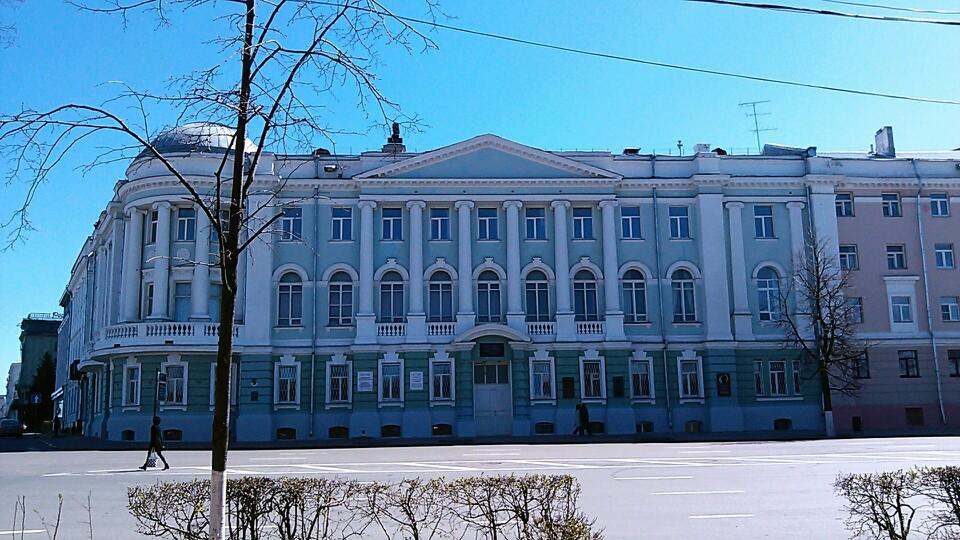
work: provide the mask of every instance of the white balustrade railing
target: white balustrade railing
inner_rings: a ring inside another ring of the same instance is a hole
[[[215,342],[220,334],[220,324],[207,322],[148,322],[144,323],[128,323],[111,326],[104,329],[103,334],[103,339],[124,340],[161,338],[165,341],[180,338],[188,339],[192,341]],[[233,324],[233,336],[238,338],[241,325]]]
[[[455,334],[456,324],[453,322],[428,322],[428,336],[447,336]]]
[[[601,335],[605,333],[605,328],[604,321],[577,321],[576,326],[577,334],[584,335]]]
[[[555,334],[555,322],[549,321],[545,321],[541,322],[526,322],[527,329],[527,333],[532,336],[539,335],[551,335]]]
[[[389,323],[377,323],[377,335],[380,337],[402,337],[406,335],[406,323],[400,322],[393,322]]]
[[[106,328],[105,335],[106,338],[127,338],[138,337],[139,333],[139,325],[135,324],[122,324],[109,327]]]

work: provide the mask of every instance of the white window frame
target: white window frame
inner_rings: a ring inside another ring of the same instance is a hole
[[[630,395],[632,403],[655,403],[656,390],[655,383],[654,359],[645,350],[634,350],[629,362],[629,378],[628,382]],[[646,395],[637,394],[634,389],[633,380],[635,372],[635,366],[646,365],[647,370],[649,393]]]
[[[763,373],[764,375],[764,367],[763,369],[764,362],[761,360],[754,360],[754,377],[755,395],[758,397],[764,397],[766,394]]]
[[[676,299],[675,288],[679,286],[680,294],[680,304],[677,304],[674,300],[672,324],[689,324],[698,322],[696,283],[696,277],[693,272],[685,268],[679,268],[671,274],[670,281],[671,301]],[[674,277],[680,269],[689,273],[691,279],[677,279]],[[691,292],[692,306],[688,305],[686,301],[687,296],[685,292],[688,285]]]
[[[381,210],[381,240],[386,241],[403,241],[403,212],[402,208],[394,207],[386,207]],[[400,215],[387,217],[385,214],[387,210],[398,210]],[[388,229],[390,234],[387,236]]]
[[[332,356],[330,360],[326,363],[325,384],[325,401],[327,409],[336,408],[352,408],[353,388],[353,376],[352,361],[347,360],[345,355],[341,353],[337,353]],[[331,384],[332,370],[333,366],[346,367],[347,396],[347,400],[332,400]]]
[[[456,370],[455,359],[442,349],[438,349],[433,357],[429,359],[428,369],[429,375],[429,396],[430,406],[436,406],[440,405],[453,406],[456,402]],[[434,380],[436,376],[435,369],[435,364],[449,364],[450,368],[449,378],[450,376],[450,397],[438,397],[435,392]]]
[[[478,225],[477,240],[484,241],[495,241],[499,240],[499,210],[495,207],[480,207],[478,210],[478,215],[477,219]],[[485,216],[481,214],[485,211],[491,210],[494,212],[493,216]]]
[[[451,228],[451,213],[449,207],[433,207],[429,209],[430,231],[430,241],[449,241],[451,238],[450,226]],[[439,215],[440,212],[446,212],[446,215]],[[438,215],[434,215],[436,211]]]
[[[783,397],[789,394],[787,383],[788,383],[787,374],[787,363],[783,360],[771,360],[768,365],[769,377],[769,383],[770,395],[774,397]],[[781,369],[775,369],[776,364]]]
[[[621,206],[621,238],[625,240],[642,240],[642,227],[640,206],[635,205]],[[625,215],[624,212],[629,209],[631,212],[636,211],[636,215]]]
[[[581,396],[581,401],[585,403],[593,403],[606,404],[607,398],[605,359],[596,349],[589,349],[582,354],[579,358],[580,392]],[[592,396],[588,397],[586,394],[585,367],[586,362],[599,362],[599,370],[600,396]]]
[[[524,317],[527,322],[546,322],[552,320],[550,309],[550,284],[549,277],[544,273],[545,278],[543,280],[537,279],[534,280],[524,279]],[[529,301],[529,287],[535,284],[533,290],[536,300],[536,311],[531,311],[531,307]],[[543,291],[545,302],[541,305],[540,298]],[[541,286],[545,289],[542,291]]]
[[[177,210],[177,232],[176,241],[187,242],[196,240],[196,234],[197,210],[192,207],[179,207]],[[193,211],[193,216],[182,216],[180,212]]]
[[[941,321],[946,322],[956,322],[960,321],[960,299],[956,296],[942,296],[940,299]],[[944,319],[944,315],[949,316]],[[948,308],[945,311],[944,308]]]
[[[148,210],[147,215],[146,240],[145,244],[155,244],[157,240],[159,210]]]
[[[676,365],[677,373],[678,392],[680,403],[695,402],[700,403],[704,403],[705,399],[703,379],[703,364],[702,357],[698,356],[691,350],[684,350],[677,359]],[[683,384],[683,374],[682,367],[684,363],[695,363],[696,369],[698,388],[698,395],[684,393]]]
[[[773,205],[754,205],[754,219],[755,237],[759,239],[775,239],[774,218]],[[760,209],[768,209],[770,214],[757,214]]]
[[[160,372],[164,374],[165,378],[163,395],[161,400],[159,401],[161,410],[186,410],[188,402],[189,376],[189,362],[181,360],[181,357],[177,354],[167,356],[167,360],[161,363]],[[170,379],[168,373],[168,368],[172,366],[178,366],[183,368],[182,389],[182,402],[167,401],[167,396],[169,392],[170,384]]]
[[[797,360],[793,360],[791,363],[791,376],[792,388],[794,395],[802,395],[801,361]]]
[[[911,297],[906,295],[895,295],[890,297],[891,313],[891,321],[895,324],[906,324],[915,322],[913,314],[913,305]]]
[[[476,283],[477,291],[477,299],[476,316],[478,322],[503,322],[503,317],[502,311],[503,305],[502,289],[500,280],[480,280],[479,275]],[[499,308],[495,313],[491,308],[492,300],[496,296]],[[486,315],[481,317],[481,306],[486,310]],[[485,295],[486,301],[483,300]]]
[[[94,372],[91,374],[93,390],[93,414],[99,414],[103,412],[103,386],[104,373],[102,372]]]
[[[273,399],[274,409],[285,408],[295,408],[299,409],[302,392],[301,377],[301,364],[293,354],[287,354],[280,357],[280,359],[274,363],[273,390]],[[294,399],[280,400],[280,372],[281,368],[290,368],[294,368],[295,374],[293,381],[295,395]]]
[[[526,208],[524,212],[524,232],[526,240],[546,240],[546,209],[541,207],[535,207],[531,208]],[[540,210],[543,215],[535,216],[531,216],[530,212],[534,210]],[[542,231],[542,235],[538,235],[538,231]],[[543,226],[538,227],[538,223]],[[531,230],[534,234],[530,235]]]
[[[573,217],[573,240],[594,240],[593,227],[593,209],[590,207],[574,207],[570,210]],[[577,212],[582,212],[586,209],[587,215],[577,216]]]
[[[557,395],[555,358],[549,355],[547,350],[539,347],[528,360],[530,400],[531,404],[555,404]],[[534,378],[534,368],[535,364],[549,364],[550,387],[550,391],[549,395],[545,395],[541,392],[537,391]]]
[[[882,212],[883,217],[902,217],[902,209],[900,195],[899,193],[886,192],[881,194]]]
[[[129,358],[123,366],[122,405],[125,408],[133,408],[138,409],[141,403],[142,383],[142,372],[141,365],[132,358]],[[129,385],[132,382],[129,377],[129,372],[136,370],[136,377],[135,384],[136,388],[133,396],[131,396]]]
[[[624,319],[626,324],[644,324],[649,322],[649,318],[647,302],[647,295],[646,278],[645,276],[640,279],[628,279],[625,277],[621,280],[622,296],[623,294]],[[642,298],[643,302],[644,310],[641,312],[637,310],[638,305],[637,298]],[[629,294],[630,302],[625,301]]]
[[[835,208],[837,217],[854,217],[855,215],[854,197],[852,193],[848,192],[839,192],[835,194]]]
[[[689,205],[672,205],[668,207],[668,215],[670,235],[670,239],[675,240],[687,240],[691,239],[690,228],[690,209]],[[682,215],[672,215],[675,209],[684,211]]]
[[[281,274],[280,279],[277,283],[276,287],[277,295],[277,307],[276,326],[279,328],[298,328],[303,326],[304,288],[304,279],[295,272],[289,271]],[[289,296],[289,312],[284,315],[281,310],[281,297],[285,294]],[[281,279],[289,273],[295,275],[300,280],[293,282],[285,282]],[[299,307],[300,317],[294,317],[295,308],[294,297],[299,295]],[[285,320],[287,324],[280,324]],[[299,290],[295,290],[297,286]]]
[[[907,265],[906,246],[902,244],[889,244],[891,245],[886,245],[885,250],[888,270],[903,270],[907,269]]]
[[[353,281],[334,281],[330,280],[328,284],[327,299],[328,297],[327,316],[327,326],[337,328],[345,328],[354,326],[354,300],[356,293]],[[349,286],[350,302],[346,304],[343,300],[346,290]],[[331,310],[337,305],[337,312],[341,315],[335,319],[331,317]],[[346,272],[338,271],[333,273],[332,277],[342,273],[350,277]],[[342,315],[347,312],[346,316]]]
[[[378,407],[391,406],[396,406],[403,407],[405,395],[405,376],[404,359],[394,352],[387,352],[383,358],[378,359],[377,387],[378,403]],[[383,394],[383,369],[385,364],[395,364],[399,365],[399,394],[398,398],[385,398]]]
[[[303,241],[302,233],[303,229],[303,211],[302,207],[286,207],[282,209],[280,221],[280,231],[279,240],[288,242],[295,241]]]
[[[935,245],[935,256],[936,268],[941,269],[951,269],[955,268],[955,259],[953,245],[952,243],[940,243]]]
[[[893,314],[894,303],[892,298],[900,296],[907,297],[910,299],[911,312],[913,307],[918,305],[916,294],[916,285],[919,280],[919,276],[886,276],[883,278],[886,289],[887,311],[891,331],[898,333],[915,333],[919,331],[916,313],[911,313],[912,317],[912,322],[895,322]]]
[[[859,259],[858,248],[856,244],[843,244],[839,246],[839,252],[838,259],[841,270],[848,271],[854,271],[859,270]],[[846,252],[842,250],[845,248],[851,248],[853,249]]]
[[[230,376],[231,378],[229,392],[230,406],[234,407],[238,405],[238,398],[240,383],[239,377],[240,375],[240,363],[236,361],[231,360],[230,369],[231,371]],[[210,362],[209,406],[212,412],[215,402],[216,359]]]
[[[776,278],[772,279],[766,278],[760,278],[758,273],[755,281],[756,285],[758,305],[758,319],[762,322],[770,323],[778,321],[781,317],[780,294],[780,277],[776,269],[769,267],[763,267],[761,271],[768,269],[773,272]],[[765,310],[763,306],[765,302],[767,305]]]
[[[142,286],[141,315],[140,319],[144,320],[148,318],[152,315],[154,299],[154,292],[155,290],[154,283],[150,281],[145,281]]]
[[[852,317],[851,321],[855,324],[862,324],[864,319],[863,306],[863,297],[847,297],[846,300],[849,306],[849,312]]]
[[[950,196],[946,193],[932,193],[930,196],[930,211],[932,217],[950,217]]]
[[[335,206],[331,208],[331,241],[353,241],[353,225],[352,227],[353,208],[348,206]],[[346,211],[347,216],[337,216],[335,215],[338,210]]]

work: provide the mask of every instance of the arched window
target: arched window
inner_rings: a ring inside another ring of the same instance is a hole
[[[631,269],[624,274],[622,283],[623,293],[624,322],[629,323],[644,323],[648,321],[647,313],[645,280],[643,274],[639,271],[635,269]]]
[[[331,276],[329,286],[329,300],[328,325],[334,327],[339,327],[352,326],[353,302],[353,285],[350,276],[345,272],[339,271]]]
[[[452,281],[449,274],[441,269],[432,274],[429,281],[429,305],[428,320],[434,322],[446,322],[453,321],[452,296]]]
[[[544,322],[550,320],[550,316],[548,286],[547,276],[540,270],[533,270],[527,274],[525,285],[526,307],[525,305],[526,321],[531,322]]]
[[[479,275],[477,285],[478,304],[477,321],[485,323],[492,322],[500,322],[502,318],[501,313],[501,306],[500,285],[499,276],[494,272],[490,270],[486,270]]]
[[[780,311],[780,299],[779,276],[775,269],[768,266],[761,269],[757,274],[758,312],[760,321],[775,321],[779,319]]]
[[[405,318],[404,309],[404,286],[402,276],[397,272],[391,271],[384,274],[380,281],[380,318],[379,322],[403,322]]]
[[[674,322],[696,322],[696,311],[694,281],[693,276],[690,271],[683,269],[678,269],[671,275],[673,296],[674,316]]]
[[[277,325],[283,327],[302,326],[302,304],[303,288],[302,281],[299,275],[294,272],[286,272],[281,276],[278,288],[278,310]]]
[[[596,277],[588,270],[584,269],[577,272],[574,278],[574,308],[576,321],[599,321],[598,314],[597,289]]]

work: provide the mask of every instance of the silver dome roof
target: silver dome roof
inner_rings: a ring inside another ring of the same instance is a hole
[[[233,150],[233,140],[235,129],[222,124],[206,122],[197,122],[175,127],[163,133],[152,141],[153,147],[162,154],[201,152],[221,153]],[[245,152],[252,152],[256,150],[256,146],[248,139],[245,142]],[[144,149],[137,157],[147,156],[151,153]]]

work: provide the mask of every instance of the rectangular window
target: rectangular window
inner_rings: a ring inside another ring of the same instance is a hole
[[[280,223],[281,228],[280,241],[298,241],[302,240],[302,208],[283,208]]]
[[[754,372],[755,394],[758,396],[764,396],[763,373],[763,361],[758,360],[754,362]]]
[[[229,396],[230,404],[234,406],[238,404],[239,376],[239,363],[235,362],[230,362]],[[210,381],[209,396],[210,394],[209,404],[212,408],[215,404],[216,363],[215,359],[210,365]]]
[[[284,404],[293,404],[298,403],[298,381],[299,369],[296,364],[290,365],[280,364],[276,366],[276,396],[275,403]]]
[[[641,227],[640,206],[625,206],[621,208],[621,233],[623,239],[641,239]]]
[[[950,368],[950,377],[960,377],[960,350],[956,349],[952,349],[947,352],[948,359],[948,363]]]
[[[850,193],[837,193],[835,200],[836,213],[837,217],[850,217],[854,216],[854,204],[853,195]]]
[[[452,401],[453,375],[452,361],[431,361],[432,379],[431,383],[432,387],[432,392],[431,399],[437,401]]]
[[[158,212],[157,210],[153,210],[148,213],[149,221],[145,239],[147,244],[154,244],[157,240]]]
[[[601,399],[605,397],[604,392],[602,361],[598,359],[584,359],[582,362],[582,385],[583,397],[586,399]]]
[[[946,217],[950,215],[950,202],[948,194],[944,193],[935,193],[930,195],[931,215],[937,217]]]
[[[528,275],[528,279],[525,284],[525,317],[527,322],[545,322],[550,320],[548,282],[544,279],[531,279]]]
[[[527,208],[525,211],[525,224],[526,234],[525,236],[527,240],[546,240],[545,208]]]
[[[630,364],[631,386],[632,397],[635,399],[653,399],[652,384],[652,363],[648,360],[631,360]]]
[[[176,282],[174,288],[174,321],[181,322],[185,322],[189,320],[191,309],[191,282]]]
[[[920,376],[917,355],[917,351],[913,350],[902,350],[898,352],[899,367],[901,378],[916,378]]]
[[[277,325],[281,327],[293,327],[302,325],[302,311],[303,289],[302,283],[298,282],[280,282],[278,289],[278,304]]]
[[[196,236],[196,210],[193,208],[178,208],[177,227],[177,241],[194,241]]]
[[[125,366],[124,371],[124,405],[129,406],[135,406],[140,404],[140,366],[132,365],[134,366]]]
[[[346,281],[331,281],[329,287],[328,326],[334,327],[347,327],[352,326],[353,322],[352,318],[353,308],[353,286],[352,282]]]
[[[328,401],[331,403],[346,403],[350,402],[350,367],[350,363],[331,363],[329,366],[329,380],[328,384],[329,394]]]
[[[859,269],[858,249],[856,245],[839,245],[839,263],[841,270],[846,270],[850,271]]]
[[[398,208],[383,208],[382,213],[382,239],[389,241],[398,241],[402,240],[402,209]]]
[[[868,355],[865,353],[855,360],[854,369],[854,378],[859,379],[870,379],[870,364]]]
[[[792,363],[792,374],[793,390],[794,394],[802,394],[801,381],[801,365],[800,361],[794,360]]]
[[[778,396],[782,396],[787,394],[785,361],[771,361],[769,364],[769,379],[771,395]]]
[[[593,221],[592,214],[592,209],[588,207],[573,207],[573,239],[593,239],[593,234],[592,225]]]
[[[404,291],[402,282],[389,282],[383,281],[380,286],[380,317],[379,322],[389,323],[390,322],[403,322],[405,318],[404,307]]]
[[[686,206],[670,206],[668,210],[670,229],[670,237],[673,239],[690,239],[689,208]]]
[[[888,269],[893,270],[901,270],[907,268],[905,249],[905,246],[901,245],[886,245],[886,253]]]
[[[863,323],[863,308],[862,297],[848,297],[846,300],[848,307],[847,313],[850,321],[855,324],[859,324]]]
[[[352,240],[352,208],[346,207],[333,207],[331,211],[331,225],[332,229],[331,234],[331,239],[337,241],[347,241]]]
[[[166,365],[164,371],[166,380],[165,387],[162,397],[165,404],[173,404],[186,405],[185,396],[185,365]]]
[[[555,390],[553,378],[553,365],[552,360],[531,360],[531,399],[538,400],[555,399]]]
[[[700,364],[698,360],[683,360],[679,362],[680,372],[680,398],[698,398],[702,397],[700,383]]]
[[[897,193],[884,193],[881,195],[882,199],[882,213],[884,217],[902,217],[901,205],[900,200],[900,195]]]
[[[154,289],[154,285],[151,283],[146,283],[144,287],[141,319],[145,319],[151,315],[153,311]]]
[[[220,318],[221,309],[222,285],[218,283],[211,283],[209,291],[208,308],[208,312],[210,317],[210,321],[216,323],[221,322],[221,316]]]
[[[624,319],[624,323],[646,323],[648,319],[647,313],[645,281],[639,276],[637,271],[633,270],[627,272],[622,282]]]
[[[380,366],[381,386],[381,401],[400,401],[402,398],[401,394],[402,386],[402,364],[398,362],[382,362]]]
[[[941,318],[945,322],[955,322],[960,321],[960,300],[955,296],[945,296],[940,299]]]
[[[756,238],[774,238],[773,207],[768,205],[758,205],[754,207],[754,214],[755,234]]]
[[[449,208],[430,208],[430,222],[431,240],[450,240],[450,212]]]
[[[499,240],[498,227],[498,212],[497,208],[478,208],[478,240]]]
[[[891,299],[892,321],[895,323],[913,323],[912,313],[911,298],[908,296],[892,296]]]
[[[943,244],[939,243],[935,245],[935,253],[936,267],[942,269],[950,269],[954,268],[954,257],[953,244]]]

